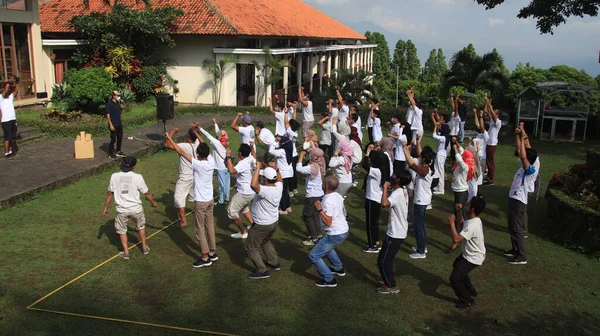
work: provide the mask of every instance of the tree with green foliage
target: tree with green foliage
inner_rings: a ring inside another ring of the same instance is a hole
[[[235,69],[235,65],[238,59],[237,55],[228,55],[223,58],[217,62],[211,59],[205,59],[202,64],[203,68],[211,75],[213,83],[213,103],[216,107],[220,105],[222,88],[223,79]]]
[[[374,77],[372,73],[361,70],[355,73],[344,69],[336,70],[336,77],[329,79],[328,91],[327,92],[327,97],[332,97],[336,96],[336,90],[339,90],[341,95],[345,99],[351,104],[363,105],[368,103],[371,98],[373,98],[372,86],[370,84]]]
[[[265,105],[267,104],[267,88],[283,78],[282,73],[282,69],[286,67],[291,67],[290,62],[281,58],[279,55],[273,55],[269,47],[264,47],[263,51],[265,58],[264,64],[253,60],[256,72],[257,83],[259,87],[258,101],[264,101]]]
[[[432,49],[421,74],[420,79],[420,89],[416,91],[415,95],[426,107],[440,107],[442,98],[440,93],[443,77],[447,70],[447,66],[445,58],[441,49]]]
[[[573,16],[578,17],[584,17],[586,16],[597,17],[600,7],[600,0],[530,0],[529,5],[521,9],[517,17],[521,19],[533,18],[537,21],[536,25],[542,34],[553,33],[553,28],[565,23],[567,19]],[[478,3],[485,6],[486,10],[492,9],[506,1],[504,0],[474,0]]]
[[[407,66],[406,53],[406,42],[402,40],[398,40],[395,47],[393,57],[392,64],[392,68],[393,72],[398,72],[400,80],[407,80],[406,73]],[[394,85],[396,81],[396,79],[394,76]]]
[[[548,73],[547,69],[536,68],[527,63],[525,64],[519,63],[510,75],[506,92],[506,100],[511,102],[514,107],[517,103],[517,96],[524,90],[528,88],[535,88],[535,83],[548,81]]]
[[[99,111],[99,107],[105,103],[110,96],[111,92],[116,89],[116,85],[112,80],[111,74],[107,72],[104,67],[89,67],[79,70],[73,69],[66,72],[63,80],[68,86],[68,95],[64,97],[65,101],[60,102],[66,104],[66,109],[71,110],[75,110],[79,109],[85,112],[95,113]]]
[[[411,80],[417,80],[421,72],[421,64],[417,52],[417,48],[411,40],[408,40],[405,47],[406,55],[405,54],[406,60],[406,79]]]
[[[112,6],[117,5],[121,2],[118,0],[113,0],[112,2],[109,0],[102,0],[102,3],[106,6]],[[151,7],[152,1],[150,0],[135,0],[136,4],[142,3],[147,7]],[[89,8],[90,0],[82,0],[83,3],[86,8]]]
[[[393,74],[390,67],[391,62],[390,55],[390,51],[384,35],[378,32],[370,32],[368,31],[364,34],[367,40],[366,42],[370,44],[377,44],[373,54],[373,73],[376,74],[373,85],[376,94],[380,99],[383,104],[387,104],[393,101],[389,98],[395,94],[395,88],[392,89]]]

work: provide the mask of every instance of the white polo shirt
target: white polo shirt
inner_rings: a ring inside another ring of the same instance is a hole
[[[407,219],[409,198],[407,190],[404,188],[398,188],[392,192],[392,194],[388,196],[388,200],[390,203],[390,215],[389,217],[387,235],[392,238],[399,239],[406,239],[408,228],[408,223]]]
[[[489,122],[489,139],[487,145],[490,146],[496,146],[498,143],[498,139],[500,130],[502,126],[502,122],[499,118],[495,123],[493,120]]]
[[[322,177],[320,171],[315,178],[311,178],[311,169],[310,165],[304,166],[299,161],[296,166],[297,172],[306,175],[306,183],[305,187],[306,191],[306,198],[321,197],[325,194],[324,193],[322,187]]]
[[[338,192],[333,192],[324,196],[321,203],[323,211],[327,215],[332,217],[332,222],[331,226],[326,226],[321,219],[321,225],[323,229],[327,235],[338,235],[343,234],[349,231],[349,227],[345,217],[344,210],[344,199]]]
[[[238,162],[234,168],[237,172],[236,177],[237,192],[243,195],[253,195],[254,193],[250,186],[253,172],[255,168],[255,160],[253,156],[249,156],[243,159]]]
[[[119,172],[111,175],[110,182],[109,181],[108,191],[113,193],[115,202],[116,212],[119,213],[138,213],[143,211],[142,202],[140,198],[140,193],[144,194],[148,192],[148,188],[142,176],[142,175],[132,172]]]
[[[282,198],[283,184],[282,182],[276,182],[274,186],[265,186],[261,185],[259,193],[254,196],[252,208],[252,216],[253,220],[256,225],[271,225],[278,221],[279,217],[279,204]]]
[[[461,244],[462,256],[471,263],[477,265],[482,265],[484,260],[485,260],[486,250],[484,242],[484,237],[481,218],[478,217],[464,221],[463,229],[459,234],[464,237],[465,241]]]
[[[214,160],[212,156],[208,156],[207,160],[198,160],[194,158],[192,160],[192,164],[194,180],[194,186],[195,196],[194,200],[197,202],[207,202],[213,200],[213,183],[212,179],[215,166]]]
[[[377,168],[371,167],[368,174],[366,182],[366,193],[365,198],[374,202],[381,203],[382,192],[381,179],[382,177],[381,170]]]
[[[303,105],[302,111],[303,115],[303,120],[308,122],[313,121],[314,121],[313,106],[313,102],[309,100],[306,106]]]

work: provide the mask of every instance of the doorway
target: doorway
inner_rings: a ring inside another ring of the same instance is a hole
[[[27,24],[0,24],[0,81],[6,81],[10,75],[17,75],[20,79],[18,96],[15,99],[31,98],[35,96],[34,76],[32,66],[30,51],[30,26]]]
[[[237,102],[237,106],[254,106],[256,98],[255,97],[255,66],[252,64],[236,64],[236,82]]]

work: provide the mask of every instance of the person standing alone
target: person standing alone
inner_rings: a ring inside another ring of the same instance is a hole
[[[121,97],[119,92],[113,90],[111,98],[106,104],[106,116],[108,121],[110,133],[109,153],[109,157],[114,159],[117,157],[124,157],[126,156],[121,150],[123,135],[123,131],[121,115],[124,108],[124,105],[120,102]],[[115,148],[115,141],[116,143],[116,151]]]
[[[17,154],[18,150],[16,142],[17,131],[16,116],[13,101],[18,92],[19,79],[13,75],[9,79],[5,85],[0,100],[0,116],[2,128],[4,135],[4,152],[7,159]]]

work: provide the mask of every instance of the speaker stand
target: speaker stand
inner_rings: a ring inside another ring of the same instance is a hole
[[[162,136],[166,141],[165,133],[167,133],[167,124],[166,119],[159,119],[158,123],[157,124],[157,130],[160,129],[160,126],[162,122],[163,130]],[[168,151],[169,150],[165,147],[164,142],[163,143],[160,150],[164,151]]]

